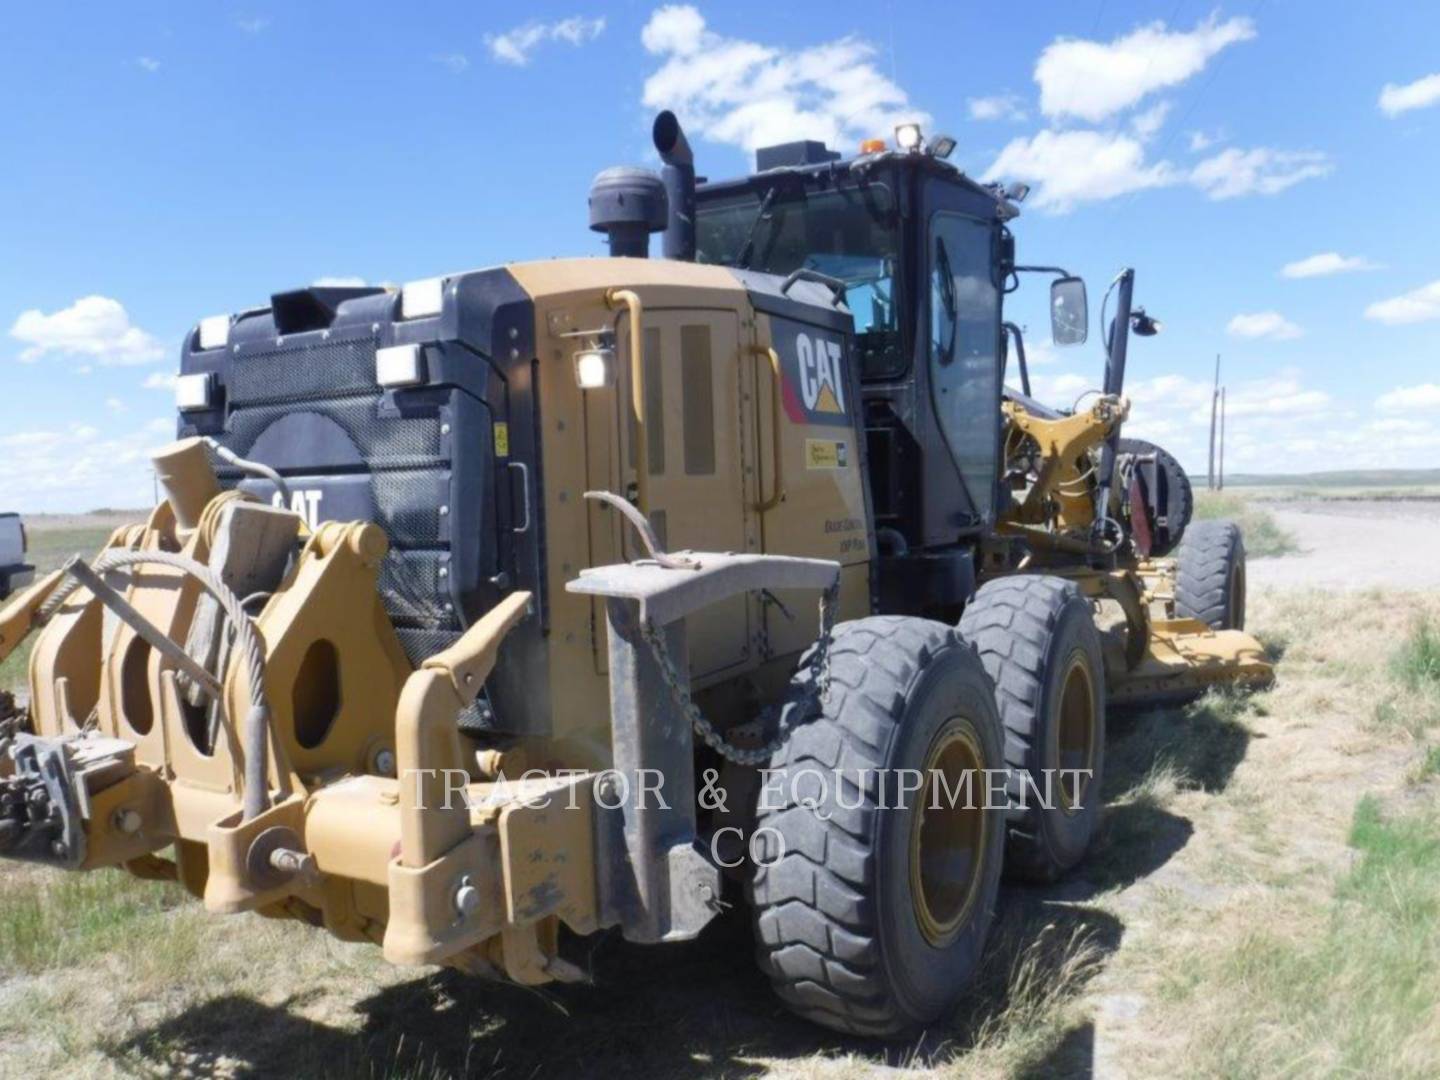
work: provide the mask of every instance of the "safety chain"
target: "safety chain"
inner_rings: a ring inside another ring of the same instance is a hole
[[[727,741],[693,701],[686,678],[678,671],[661,631],[652,620],[646,620],[641,627],[642,635],[651,648],[660,671],[675,703],[704,743],[727,760],[739,765],[753,767],[765,763],[785,742],[793,725],[779,726],[785,704],[767,706],[761,713],[757,723],[762,730],[774,722],[778,729],[776,737],[762,747],[751,749],[738,747]],[[828,699],[831,675],[829,654],[838,604],[839,577],[824,591],[819,602],[819,636],[807,663],[811,685],[810,703],[818,711],[819,703]]]

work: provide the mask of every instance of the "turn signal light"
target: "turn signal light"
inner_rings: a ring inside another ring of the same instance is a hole
[[[887,147],[886,141],[882,138],[872,138],[863,140],[860,145],[860,154],[864,154],[879,153],[885,151]]]

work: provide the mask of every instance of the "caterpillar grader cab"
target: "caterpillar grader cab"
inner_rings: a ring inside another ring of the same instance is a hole
[[[1233,524],[1190,523],[1184,470],[1160,448],[1120,437],[1128,338],[1156,326],[1133,302],[1134,273],[1116,278],[1102,384],[1083,408],[1051,410],[1029,396],[1023,337],[1003,309],[1022,279],[1048,283],[1056,342],[1083,342],[1090,322],[1083,283],[1062,271],[1018,264],[1011,229],[1019,193],[971,181],[911,127],[847,160],[813,142],[762,150],[753,176],[698,184],[685,134],[668,112],[654,126],[664,170],[606,169],[590,190],[589,217],[611,255],[499,266],[387,288],[317,286],[274,294],[266,305],[199,322],[183,343],[177,440],[154,457],[165,498],[142,523],[20,593],[0,613],[0,659],[33,633],[27,700],[0,715],[0,856],[82,872],[107,867],[178,881],[214,912],[297,918],[405,964],[438,964],[526,984],[586,977],[566,956],[572,938],[612,929],[642,944],[690,939],[732,903],[750,907],[760,962],[792,1009],[839,1030],[895,1037],[948,1015],[978,968],[1002,874],[1051,880],[1081,860],[1096,825],[1107,707],[1270,678],[1260,646],[1244,633],[1244,551]],[[649,234],[663,231],[664,258],[648,259]]]

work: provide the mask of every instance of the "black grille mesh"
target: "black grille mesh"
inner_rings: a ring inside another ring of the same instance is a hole
[[[350,393],[372,392],[375,388],[374,369],[376,348],[373,338],[349,341],[336,341],[300,349],[280,349],[241,357],[232,365],[228,386],[232,402],[258,403],[283,402],[291,406],[296,402],[316,398],[331,398]]]
[[[359,451],[370,486],[377,521],[391,541],[391,550],[381,568],[378,589],[411,662],[417,663],[456,641],[462,626],[449,604],[448,546],[443,539],[439,502],[448,483],[450,465],[442,441],[440,416],[434,406],[396,414],[374,382],[375,341],[365,338],[233,357],[226,376],[229,413],[222,443],[246,457],[262,434],[280,419],[300,413],[317,414],[335,422]],[[225,486],[232,486],[243,477],[223,465],[219,471]],[[303,472],[304,464],[283,471]]]
[[[446,464],[441,452],[440,419],[436,416],[406,417],[384,417],[379,414],[381,396],[372,389],[372,393],[364,396],[309,400],[299,407],[293,402],[236,406],[231,413],[224,442],[242,456],[248,452],[262,432],[278,419],[300,411],[324,415],[337,423],[360,449],[369,469],[432,469]]]

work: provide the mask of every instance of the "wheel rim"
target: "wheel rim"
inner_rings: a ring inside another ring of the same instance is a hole
[[[1237,629],[1243,624],[1243,616],[1246,597],[1246,577],[1245,568],[1242,563],[1236,563],[1232,570],[1229,585],[1229,596],[1227,616],[1227,628]]]
[[[941,948],[955,939],[966,922],[980,890],[987,858],[984,758],[973,724],[961,717],[948,722],[932,742],[921,773],[926,782],[916,794],[911,829],[910,860],[911,892],[918,924],[927,942]]]
[[[1083,655],[1075,655],[1067,668],[1061,686],[1058,721],[1055,726],[1057,767],[1060,771],[1057,784],[1061,806],[1066,814],[1080,813],[1092,777],[1096,743],[1097,720],[1091,673]]]

